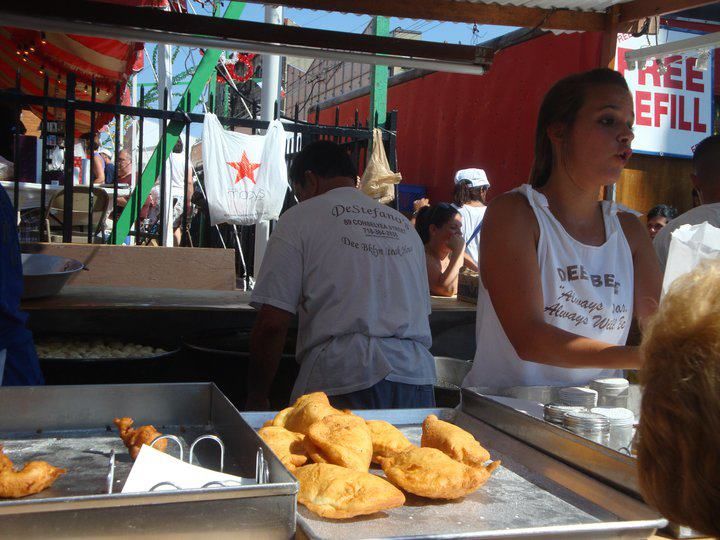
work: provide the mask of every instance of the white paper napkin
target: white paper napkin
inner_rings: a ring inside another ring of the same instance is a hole
[[[192,465],[143,444],[121,493],[148,492],[154,486],[162,482],[171,482],[182,489],[198,489],[210,482],[221,482],[226,487],[250,484],[254,484],[255,480],[235,476]],[[172,486],[161,486],[154,491],[176,491]]]

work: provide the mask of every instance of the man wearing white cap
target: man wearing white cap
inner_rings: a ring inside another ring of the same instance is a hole
[[[486,210],[487,189],[491,186],[483,169],[471,168],[460,170],[455,174],[454,202],[453,206],[458,210],[462,217],[462,226],[463,236],[466,244],[465,257],[465,267],[478,271],[478,259],[481,224]]]

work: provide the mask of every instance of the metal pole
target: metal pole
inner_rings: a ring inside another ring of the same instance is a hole
[[[274,112],[280,98],[280,88],[281,82],[280,77],[281,65],[280,56],[265,54],[262,57],[262,82],[261,105],[261,119],[265,121],[272,121],[274,117]],[[269,221],[261,221],[256,223],[253,271],[257,276],[267,245],[270,229]],[[282,7],[265,5],[265,22],[270,24],[283,25],[283,11]]]
[[[72,242],[72,226],[73,198],[72,194],[73,186],[74,160],[75,120],[75,101],[76,77],[74,72],[69,72],[66,77],[66,96],[67,102],[65,124],[65,153],[64,176],[64,198],[63,221],[63,242],[68,243]],[[92,139],[90,143],[92,147]]]
[[[158,97],[167,96],[167,101],[163,101],[163,109],[168,110],[172,109],[172,82],[173,76],[172,53],[172,46],[158,44],[158,53],[157,58],[158,66]],[[173,247],[173,227],[172,218],[173,214],[172,193],[172,182],[164,182],[161,188],[163,192],[161,199],[166,203],[161,208],[161,214],[162,226],[160,230],[164,236],[160,241],[161,245]],[[170,176],[172,177],[171,157],[166,164],[170,169]],[[166,144],[166,155],[169,155],[173,148]],[[162,120],[163,126],[162,133],[165,134],[166,120]]]

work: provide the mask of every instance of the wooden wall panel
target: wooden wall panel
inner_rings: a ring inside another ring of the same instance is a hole
[[[78,260],[87,266],[88,270],[75,274],[68,282],[68,286],[107,286],[146,288],[164,288],[210,290],[235,290],[235,255],[233,250],[203,248],[155,247],[47,243],[25,244],[22,252],[60,256]]]
[[[634,154],[616,186],[616,201],[645,214],[653,207],[658,204],[668,204],[677,208],[682,213],[692,208],[692,185],[690,177],[692,166],[690,159],[684,159]]]

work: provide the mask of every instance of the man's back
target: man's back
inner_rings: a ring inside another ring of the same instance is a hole
[[[396,211],[381,205],[352,187],[341,187],[312,198],[287,211],[280,219],[271,237],[252,297],[253,305],[268,304],[300,316],[296,356],[303,365],[296,388],[311,391],[322,389],[331,394],[345,393],[368,387],[385,378],[408,384],[434,384],[434,361],[428,350],[432,343],[429,325],[430,301],[423,245],[407,219]]]
[[[683,225],[694,225],[706,222],[715,227],[720,228],[720,203],[712,203],[699,206],[690,210],[679,216],[666,225],[656,236],[653,242],[654,247],[660,261],[661,268],[664,272],[666,266],[670,243],[672,238],[671,233]]]

